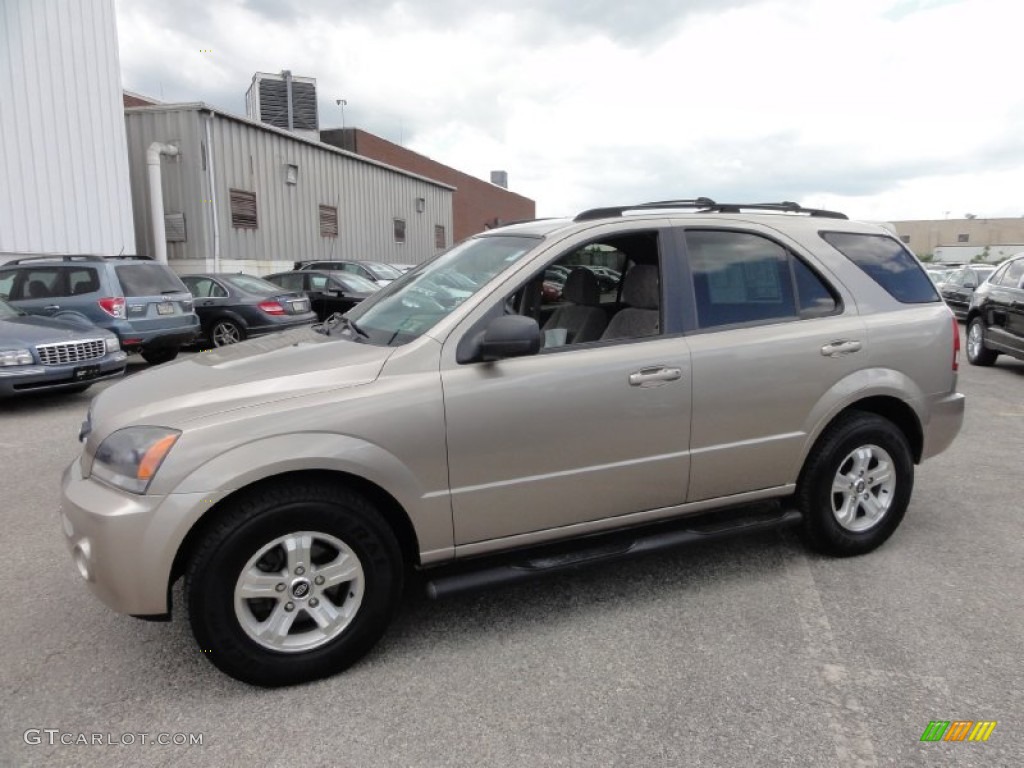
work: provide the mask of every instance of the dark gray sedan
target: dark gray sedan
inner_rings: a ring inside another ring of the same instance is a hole
[[[300,291],[290,291],[260,278],[244,274],[204,274],[185,275],[181,278],[194,297],[194,306],[200,320],[203,335],[215,348],[232,344],[244,339],[316,322],[318,316],[312,311],[309,297]]]
[[[26,314],[0,299],[0,397],[52,390],[76,392],[83,391],[96,382],[123,376],[126,366],[127,354],[122,351],[116,334],[84,321],[64,320]]]

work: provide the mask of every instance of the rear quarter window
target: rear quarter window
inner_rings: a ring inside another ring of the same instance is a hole
[[[932,282],[912,254],[897,240],[889,236],[857,233],[822,232],[821,237],[845,256],[870,277],[895,299],[902,303],[920,303],[939,302],[940,298]]]
[[[159,264],[130,264],[115,267],[115,271],[125,296],[153,296],[176,291],[184,293],[188,291],[180,279],[168,268]]]

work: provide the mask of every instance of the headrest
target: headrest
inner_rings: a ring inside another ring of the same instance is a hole
[[[572,270],[566,280],[562,293],[564,299],[574,304],[585,306],[596,306],[600,304],[600,290],[598,281],[594,273],[585,268],[579,267]]]
[[[622,301],[631,307],[643,309],[658,309],[660,305],[660,295],[658,277],[658,269],[657,265],[641,264],[636,264],[628,271],[623,279]]]

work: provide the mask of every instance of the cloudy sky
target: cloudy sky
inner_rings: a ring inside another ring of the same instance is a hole
[[[624,0],[407,0],[117,0],[123,87],[167,101],[200,101],[244,115],[244,96],[254,72],[291,72],[317,78],[322,128],[338,127],[343,117],[335,99],[345,99],[344,124],[360,127],[484,179],[492,169],[508,170],[511,188],[536,200],[540,217],[570,214],[587,207],[702,195],[727,201],[789,200],[841,210],[860,219],[1024,216],[1024,89],[1019,86],[1020,0]]]

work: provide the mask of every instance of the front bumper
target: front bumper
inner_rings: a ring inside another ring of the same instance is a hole
[[[927,423],[924,427],[924,437],[922,455],[922,459],[930,458],[946,450],[951,444],[960,431],[963,423],[965,407],[965,396],[959,392],[935,397],[930,403],[930,416]]]
[[[70,364],[13,366],[0,368],[0,396],[9,396],[31,392],[52,391],[64,389],[71,389],[119,377],[125,373],[127,356],[123,351],[107,353],[104,357]],[[76,370],[94,365],[99,365],[99,373],[91,378],[76,378]]]
[[[139,496],[115,489],[82,475],[80,459],[76,460],[64,471],[59,515],[67,544],[78,573],[97,597],[115,611],[140,616],[163,615],[170,611],[169,591],[171,571],[178,548],[186,532],[202,507],[205,494],[173,494],[166,496]]]

